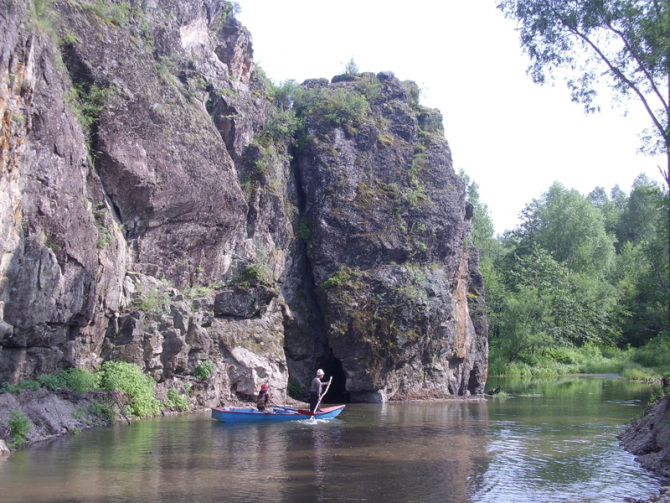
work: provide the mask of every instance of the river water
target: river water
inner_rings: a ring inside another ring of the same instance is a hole
[[[653,389],[648,385],[606,378],[574,377],[540,381],[489,380],[488,390],[500,384],[509,396],[475,403],[457,401],[383,404],[350,404],[337,419],[326,421],[301,421],[278,424],[250,425],[217,423],[204,413],[149,420],[81,434],[15,453],[0,463],[0,502],[319,502],[382,502],[386,503],[429,502],[622,502],[624,497],[647,497],[657,492],[664,481],[641,468],[618,444],[616,436],[629,421],[640,416]]]

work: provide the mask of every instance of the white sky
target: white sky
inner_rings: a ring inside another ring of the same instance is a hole
[[[562,80],[554,86],[537,86],[526,73],[528,59],[521,51],[514,22],[504,18],[496,8],[497,0],[415,0],[411,2],[395,0],[237,0],[242,10],[237,17],[252,32],[255,60],[275,83],[291,79],[301,82],[308,78],[330,78],[344,72],[345,65],[352,57],[361,71],[393,71],[401,80],[414,80],[422,89],[422,104],[439,109],[444,116],[445,136],[451,147],[455,170],[463,169],[479,186],[481,202],[487,204],[497,232],[515,228],[519,223],[519,212],[534,198],[539,198],[555,180],[586,195],[598,185],[609,191],[617,184],[628,193],[636,176],[643,172],[663,186],[657,166],[664,161],[636,154],[640,144],[639,135],[648,124],[642,106],[631,101],[627,118],[623,109],[611,109],[609,103],[603,100],[601,113],[585,116],[582,106],[571,102],[569,92]]]

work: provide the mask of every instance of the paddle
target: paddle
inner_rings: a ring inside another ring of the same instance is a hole
[[[327,393],[332,382],[332,376],[331,376],[326,387],[325,391],[321,394],[313,412],[310,414],[313,418],[314,416],[318,410],[321,402],[326,393]]]
[[[298,412],[298,409],[290,408],[283,406],[277,405],[273,405],[274,408],[282,409],[287,411],[294,412]]]

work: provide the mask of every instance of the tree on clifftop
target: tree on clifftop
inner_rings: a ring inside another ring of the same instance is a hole
[[[523,50],[528,54],[531,60],[529,71],[535,82],[542,83],[558,69],[564,70],[573,100],[583,104],[587,113],[598,110],[596,103],[597,89],[606,83],[614,91],[613,99],[631,98],[642,104],[650,119],[651,127],[645,130],[642,151],[652,154],[665,154],[667,166],[659,167],[670,189],[670,0],[499,0],[498,8],[508,17],[517,20]],[[654,263],[667,295],[668,274],[670,270],[670,253],[665,267]],[[670,309],[667,309],[667,320],[670,327]],[[670,205],[667,218],[670,223]]]

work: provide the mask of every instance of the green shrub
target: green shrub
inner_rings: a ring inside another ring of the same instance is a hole
[[[345,75],[354,76],[358,75],[359,73],[359,68],[353,57],[346,63],[345,68]]]
[[[58,379],[64,384],[62,385],[78,393],[83,393],[88,391],[95,390],[99,388],[98,376],[85,369],[75,368],[63,370],[58,376]]]
[[[62,388],[68,388],[78,393],[84,393],[88,391],[99,389],[99,384],[97,375],[85,369],[73,368],[61,371],[58,375],[41,374],[36,381],[41,386],[53,391]]]
[[[670,335],[666,334],[660,334],[645,345],[634,350],[632,357],[633,361],[645,367],[659,369],[665,369],[670,368]]]
[[[246,267],[243,271],[234,278],[234,282],[247,286],[259,282],[267,282],[270,275],[269,265],[264,261],[259,259],[257,263]]]
[[[332,288],[342,288],[346,287],[354,289],[358,289],[359,286],[356,280],[357,276],[356,270],[346,266],[343,266],[320,285],[320,290],[325,291]]]
[[[131,5],[127,2],[109,2],[105,0],[92,0],[94,1],[82,2],[80,7],[86,12],[88,12],[104,20],[112,23],[120,27],[124,27],[129,23],[131,10]]]
[[[268,79],[266,83],[267,85],[268,98],[274,107],[284,109],[291,109],[296,101],[301,100],[305,95],[305,90],[294,80],[289,80],[277,85],[274,84]]]
[[[166,406],[173,409],[176,409],[182,412],[185,412],[191,409],[191,404],[188,396],[182,394],[174,388],[167,389],[167,397]]]
[[[271,140],[277,143],[290,141],[301,126],[301,121],[296,115],[295,111],[291,109],[273,108],[270,114],[268,121],[259,135],[259,143],[264,144]]]
[[[36,390],[41,388],[41,383],[35,380],[30,380],[28,381],[21,381],[15,385],[8,383],[4,383],[2,387],[0,388],[0,392],[13,393],[17,393],[25,389]]]
[[[202,361],[194,371],[193,374],[195,377],[203,379],[209,379],[216,368],[215,363],[208,361]]]
[[[191,299],[202,297],[206,297],[210,296],[212,292],[212,288],[200,285],[196,285],[198,286],[193,286],[185,288],[182,292],[185,297]]]
[[[299,381],[295,379],[291,379],[288,383],[287,388],[287,392],[289,396],[295,399],[301,399],[304,394],[304,390]]]
[[[149,376],[142,373],[141,369],[137,365],[124,362],[119,362],[105,361],[99,373],[101,387],[108,390],[119,390],[127,393],[130,397],[130,401],[127,408],[130,413],[138,417],[142,417],[152,415],[160,414],[160,403],[155,396],[155,392],[156,382]]]
[[[627,379],[633,380],[644,381],[649,381],[659,378],[658,374],[650,368],[645,367],[634,362],[627,362],[622,371],[621,376]]]
[[[27,435],[31,428],[32,424],[29,418],[19,411],[15,410],[10,415],[8,421],[8,425],[10,429],[10,434],[14,441],[13,445],[17,447],[25,443]]]
[[[303,214],[300,218],[299,222],[298,235],[304,242],[308,242],[311,234],[308,221],[307,216]]]
[[[410,106],[416,110],[419,106],[421,91],[417,84],[412,81],[404,81],[402,84],[408,92],[410,97]]]
[[[28,11],[32,14],[32,24],[40,31],[47,34],[55,36],[54,24],[58,21],[59,17],[58,12],[50,7],[54,0],[34,0],[33,5],[32,12]]]
[[[381,96],[382,90],[381,84],[379,80],[376,75],[370,73],[363,75],[361,79],[357,82],[356,87],[366,98],[369,102],[373,102]]]
[[[93,84],[87,87],[80,83],[75,83],[70,91],[65,98],[65,100],[71,110],[75,115],[84,131],[89,131],[91,127],[97,123],[100,116],[104,110],[109,91],[109,89]]]
[[[362,121],[369,110],[369,104],[366,98],[357,92],[340,88],[335,90],[324,89],[310,92],[306,94],[305,102],[300,108],[300,112],[306,116],[317,117],[334,126],[355,126]]]
[[[94,415],[103,417],[106,420],[111,422],[116,419],[117,415],[114,409],[112,401],[106,402],[95,402],[89,405],[88,408],[89,413]]]
[[[136,304],[136,307],[140,310],[155,314],[159,313],[163,306],[169,304],[170,300],[169,294],[165,292],[160,293],[155,285],[147,291],[141,290],[139,300]]]
[[[65,387],[65,383],[61,376],[57,375],[41,374],[36,380],[44,387],[51,391],[61,388]]]

